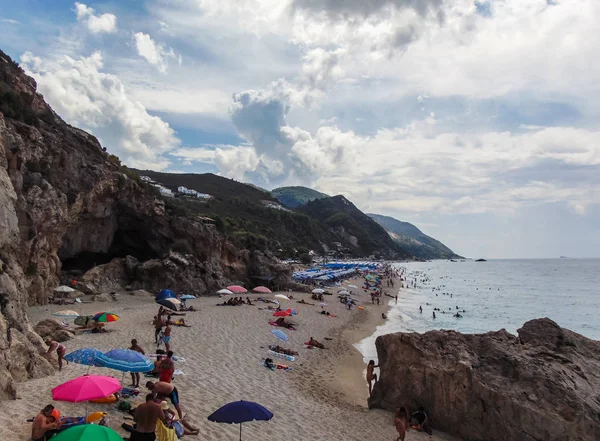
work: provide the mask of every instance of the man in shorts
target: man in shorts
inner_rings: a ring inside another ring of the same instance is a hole
[[[130,439],[132,441],[156,441],[156,436],[155,432],[158,419],[166,423],[166,417],[161,407],[161,405],[156,402],[152,393],[146,395],[146,402],[138,406],[135,411],[134,420],[136,424],[135,429],[131,434]]]
[[[146,382],[146,387],[151,391],[154,396],[158,396],[160,398],[169,398],[169,399],[177,411],[179,418],[183,420],[183,415],[180,406],[178,391],[176,387],[169,383],[164,382],[160,381],[154,383],[150,381]]]

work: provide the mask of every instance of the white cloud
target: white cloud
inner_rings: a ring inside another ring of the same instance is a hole
[[[100,15],[95,15],[95,10],[82,3],[76,2],[74,5],[77,18],[78,21],[85,24],[90,32],[97,34],[102,33],[112,33],[117,31],[117,17],[113,14],[107,13]]]
[[[21,61],[28,74],[32,75],[36,80],[40,91],[58,114],[71,124],[88,130],[98,137],[103,145],[112,153],[118,155],[125,164],[136,167],[160,170],[165,168],[170,164],[162,155],[179,145],[179,141],[170,125],[157,117],[149,115],[143,106],[129,98],[122,82],[116,76],[102,72],[103,58],[100,52],[95,52],[88,57],[82,57],[78,60],[66,56],[58,60],[43,59],[28,52],[21,57]]]
[[[20,25],[22,24],[18,21],[13,19],[5,18],[0,18],[0,22],[5,23],[16,25]]]
[[[181,55],[177,56],[172,48],[168,48],[164,45],[158,44],[147,34],[140,32],[134,33],[134,38],[138,54],[151,64],[157,67],[160,72],[165,73],[167,72],[168,64],[168,58],[176,59],[180,67],[182,63],[182,59]]]

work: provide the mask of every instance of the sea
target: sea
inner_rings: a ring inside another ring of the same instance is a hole
[[[472,260],[417,262],[394,264],[396,268],[404,270],[409,283],[416,282],[416,287],[401,289],[397,300],[388,301],[391,307],[385,323],[377,328],[374,334],[355,344],[366,360],[376,359],[375,340],[379,335],[398,332],[423,332],[443,329],[459,331],[465,333],[481,333],[503,329],[514,334],[526,321],[536,318],[548,317],[562,326],[595,340],[600,340],[600,259],[564,259],[490,260],[484,262],[476,262]],[[388,293],[392,294],[392,288],[384,288]],[[440,308],[434,312],[437,318],[433,318],[434,308]],[[454,317],[458,311],[462,317]]]

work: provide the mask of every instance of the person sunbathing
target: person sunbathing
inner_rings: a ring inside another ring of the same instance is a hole
[[[313,339],[313,337],[310,337],[310,338],[309,342],[308,342],[310,346],[316,347],[322,349],[326,349],[324,345],[321,343]]]
[[[246,302],[247,304],[252,306],[253,305],[250,299],[249,298],[248,296],[246,299]]]
[[[186,327],[191,327],[191,325],[188,325],[186,324],[184,319],[182,318],[180,319],[178,319],[172,322],[169,321],[169,323],[175,326]]]
[[[94,322],[91,327],[91,332],[94,333],[104,333],[108,332],[105,328],[105,323]]]
[[[270,348],[269,349],[275,352],[293,356],[298,355],[298,352],[293,350],[284,348],[278,345],[272,345],[268,347]]]
[[[286,329],[291,329],[295,327],[295,324],[290,322],[287,322],[284,317],[279,317],[275,322],[278,326],[288,328]]]
[[[298,301],[297,302],[297,303],[309,305],[313,306],[316,304],[307,302],[303,299]]]

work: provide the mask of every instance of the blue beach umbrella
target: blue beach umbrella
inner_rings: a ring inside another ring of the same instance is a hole
[[[273,417],[273,413],[258,403],[246,401],[239,401],[229,403],[221,407],[208,417],[208,420],[214,422],[232,424],[240,424],[240,441],[242,438],[242,423],[253,421],[270,421]]]
[[[289,340],[289,337],[282,331],[278,329],[274,330],[271,330],[272,334],[276,336],[278,338],[286,342],[290,341]]]
[[[164,290],[159,291],[155,298],[155,301],[159,302],[159,301],[167,299],[171,299],[176,298],[176,294],[172,291],[167,289],[162,289]]]
[[[66,361],[71,362],[78,364],[99,367],[103,365],[98,362],[97,357],[103,355],[101,351],[91,348],[85,348],[77,350],[66,355],[64,358]]]
[[[181,297],[181,300],[187,300],[196,299],[196,297],[192,295],[186,294]]]
[[[97,360],[100,365],[105,367],[124,372],[148,372],[154,369],[154,363],[144,355],[136,351],[125,349],[114,349],[98,356]]]

